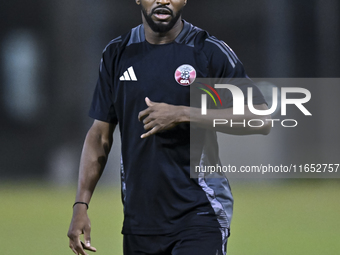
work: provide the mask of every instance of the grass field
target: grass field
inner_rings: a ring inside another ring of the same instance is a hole
[[[235,201],[234,217],[232,224],[232,235],[229,240],[228,249],[228,255],[285,255],[289,254],[308,255],[320,254],[327,255],[340,254],[340,198],[340,181],[288,180],[283,182],[269,184],[268,182],[254,183],[236,183],[232,184]],[[68,247],[68,239],[66,235],[72,212],[72,205],[74,201],[75,187],[67,188],[55,188],[37,184],[25,185],[0,183],[0,241],[1,245],[0,254],[8,255],[73,254]],[[119,190],[110,188],[106,186],[99,186],[90,205],[89,215],[92,223],[92,243],[98,250],[96,254],[115,255],[122,254],[122,235],[120,234],[123,216]]]

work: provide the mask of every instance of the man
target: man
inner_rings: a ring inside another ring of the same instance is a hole
[[[268,134],[270,127],[268,123],[259,128],[222,126],[215,129],[212,125],[213,119],[227,119],[232,117],[232,101],[223,109],[209,109],[207,115],[201,115],[201,110],[190,106],[190,86],[196,78],[205,77],[246,78],[243,66],[234,53],[222,42],[211,36],[206,32],[184,21],[181,16],[186,0],[135,0],[141,7],[143,24],[110,42],[103,51],[99,76],[89,115],[95,120],[86,137],[80,163],[78,189],[71,224],[69,229],[70,247],[75,254],[86,254],[85,250],[95,251],[90,242],[90,221],[87,215],[88,204],[105,165],[113,141],[112,135],[118,123],[121,134],[122,148],[121,175],[122,179],[122,197],[124,205],[124,254],[130,255],[139,254],[209,255],[226,254],[226,243],[230,228],[233,200],[227,179],[222,178],[211,181],[201,178],[190,178],[190,141],[189,122],[202,130],[208,130],[216,142],[216,131],[232,134]],[[253,101],[257,109],[268,109],[260,92],[254,85]],[[201,144],[197,149],[200,154],[200,165],[204,161],[209,161]],[[245,105],[245,115],[237,118],[250,119],[254,117]],[[84,234],[85,244],[80,241],[80,234]]]

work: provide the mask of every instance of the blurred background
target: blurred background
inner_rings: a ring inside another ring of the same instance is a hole
[[[0,176],[0,241],[5,243],[3,254],[31,254],[68,252],[66,234],[71,214],[71,206],[74,200],[79,158],[83,141],[92,121],[87,115],[97,77],[102,50],[110,40],[140,24],[140,7],[133,1],[104,0],[100,1],[78,0],[67,1],[14,0],[0,2],[0,10]],[[338,112],[340,105],[337,96],[340,92],[339,80],[340,72],[340,2],[336,0],[236,0],[189,0],[183,14],[184,19],[225,41],[236,53],[243,63],[250,77],[265,78],[325,78],[317,87],[315,79],[311,88],[312,99],[307,108],[313,113],[313,117],[305,118],[292,110],[292,117],[299,118],[299,128],[292,130],[273,129],[272,133],[264,138],[255,136],[251,138],[226,137],[220,150],[235,161],[244,159],[244,154],[248,156],[248,164],[270,158],[272,163],[339,163],[340,147]],[[236,200],[234,226],[235,236],[230,241],[230,254],[320,254],[337,254],[340,245],[331,238],[339,233],[339,181],[321,178],[312,180],[300,179],[246,180],[232,180]],[[96,199],[91,202],[92,217],[97,219],[97,235],[103,252],[97,254],[121,254],[121,234],[122,210],[119,199],[119,133],[115,132],[115,141],[105,174],[99,184]],[[246,147],[250,152],[241,153]],[[111,215],[113,220],[105,221]]]

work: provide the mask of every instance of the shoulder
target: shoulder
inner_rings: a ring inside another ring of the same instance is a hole
[[[215,60],[225,61],[227,60],[233,68],[240,62],[238,58],[232,49],[222,40],[217,39],[216,37],[211,35],[206,31],[191,24],[185,21],[184,20],[184,25],[183,30],[176,40],[177,42],[181,43],[185,43],[186,45],[194,47],[198,52],[203,52],[207,57],[210,61],[213,57]]]
[[[218,39],[214,36],[210,35],[209,33],[205,31],[201,48],[201,50],[205,55],[207,59],[208,63],[208,67],[211,77],[247,77],[242,63],[237,56],[233,50],[222,40]]]
[[[117,37],[110,41],[105,47],[103,51],[103,54],[107,53],[105,52],[112,53],[118,51],[132,44],[141,42],[145,40],[144,31],[144,27],[142,24],[138,26],[133,28],[128,32]]]
[[[224,61],[222,62],[228,61],[230,65],[234,68],[239,63],[241,63],[234,51],[222,40],[220,40],[215,37],[208,34],[204,42],[204,47],[203,49],[206,54],[209,58],[213,58],[217,60]]]
[[[204,42],[204,38],[206,37],[206,31],[202,30],[202,29],[195,26],[190,23],[183,20],[184,23],[183,28],[181,32],[175,40],[176,42],[180,44],[184,44],[187,46],[193,47],[197,49],[201,48],[202,46],[202,42]]]
[[[102,52],[102,56],[100,66],[100,72],[102,72],[104,65],[108,73],[112,68],[112,66],[115,61],[124,50],[127,46],[135,42],[140,41],[140,34],[143,34],[143,38],[144,36],[144,30],[142,25],[140,25],[134,28],[133,28],[128,32],[117,37],[110,41],[105,47]]]
[[[118,47],[119,47],[119,46],[122,41],[122,36],[119,36],[112,40],[107,44],[103,50],[103,54],[107,52],[111,52],[112,51]]]

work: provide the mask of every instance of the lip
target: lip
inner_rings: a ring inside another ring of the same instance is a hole
[[[169,14],[155,14],[157,13],[153,14],[154,18],[155,16],[157,20],[167,20],[172,16]]]
[[[168,8],[160,7],[153,10],[153,16],[158,20],[167,20],[172,16],[172,12]]]

